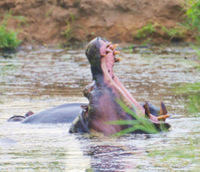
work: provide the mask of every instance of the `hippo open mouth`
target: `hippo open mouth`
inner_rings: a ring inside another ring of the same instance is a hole
[[[117,102],[116,100],[123,102],[126,106],[132,109],[138,115],[143,117],[147,116],[154,125],[158,127],[160,123],[159,119],[163,121],[168,117],[166,109],[163,103],[161,109],[161,116],[157,117],[151,114],[151,112],[147,103],[143,106],[138,103],[130,93],[123,85],[115,75],[113,69],[114,63],[120,61],[120,59],[115,57],[120,51],[116,51],[117,44],[114,45],[106,40],[99,37],[92,40],[88,45],[86,49],[86,55],[89,61],[91,66],[91,70],[93,78],[93,82],[87,86],[84,90],[84,95],[89,99],[89,105],[83,107],[84,111],[81,116],[82,116],[80,122],[84,128],[87,128],[87,133],[88,131],[93,132],[91,131],[101,132],[107,135],[116,133],[120,131],[131,126],[126,125],[121,126],[117,125],[112,125],[107,123],[108,121],[123,120],[134,120],[133,116],[127,114]]]

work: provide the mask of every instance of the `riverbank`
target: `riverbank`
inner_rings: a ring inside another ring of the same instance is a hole
[[[86,42],[97,36],[103,37],[114,42],[143,43],[157,43],[155,44],[174,42],[185,42],[192,41],[191,35],[187,33],[184,29],[180,27],[177,23],[182,23],[184,19],[185,10],[182,8],[183,0],[164,0],[160,1],[148,0],[124,0],[126,1],[114,0],[109,1],[103,0],[96,0],[92,1],[84,0],[69,0],[71,1],[63,0],[19,0],[15,1],[7,0],[2,0],[0,3],[0,13],[2,14],[1,19],[5,18],[6,12],[10,11],[11,14],[8,23],[8,28],[19,31],[18,38],[22,40],[22,45],[47,45],[70,44],[76,42]]]

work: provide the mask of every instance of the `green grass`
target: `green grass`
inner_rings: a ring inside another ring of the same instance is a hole
[[[148,23],[148,24],[142,27],[141,29],[137,30],[137,34],[134,37],[138,39],[146,39],[145,43],[149,43],[152,42],[152,34],[154,33],[158,33],[158,37],[160,34],[161,38],[163,35],[159,33],[160,29],[166,35],[168,36],[170,41],[174,38],[184,38],[187,32],[187,30],[184,26],[180,25],[178,25],[172,28],[167,28],[164,26],[157,23]]]
[[[170,38],[171,41],[173,38],[184,38],[187,31],[185,28],[179,25],[180,26],[176,26],[173,28],[169,28],[168,30],[165,26],[161,26],[163,32],[165,32]]]
[[[194,114],[198,114],[200,111],[200,82],[195,82],[197,83],[187,83],[180,87],[176,88],[176,93],[180,95],[185,95],[188,99],[187,108],[189,113]]]
[[[186,11],[186,20],[184,24],[183,24],[187,29],[191,31],[193,37],[199,42],[200,40],[200,1],[198,0],[185,0],[184,7],[183,7]]]
[[[171,40],[174,38],[184,38],[189,35],[191,35],[192,40],[194,39],[198,42],[196,43],[200,43],[200,1],[198,0],[185,0],[183,4],[183,9],[185,12],[184,21],[181,23],[176,23],[178,24],[174,27],[170,28],[166,28],[165,26],[155,23],[150,22],[146,25],[141,28],[142,29],[137,30],[137,34],[133,36],[138,39],[145,39],[151,37],[153,33],[159,33],[160,27],[162,31],[169,36],[170,40]]]
[[[71,41],[74,37],[74,30],[73,25],[75,18],[75,17],[71,12],[70,15],[70,21],[67,21],[67,24],[66,29],[63,34],[65,37],[67,41]]]
[[[26,24],[27,18],[23,16],[13,16],[11,11],[8,11],[4,14],[2,22],[0,24],[0,50],[14,50],[20,45],[21,41],[21,40],[17,38],[18,36],[19,31],[12,30],[8,28],[8,23],[11,18],[17,21],[18,21],[18,27],[20,27],[20,25],[24,23]]]
[[[21,42],[22,41],[17,38],[18,32],[8,29],[5,25],[0,25],[0,50],[11,49],[9,50],[14,50],[18,47]]]
[[[138,115],[131,109],[125,105],[122,101],[118,100],[116,100],[116,101],[126,113],[132,116],[136,120],[121,120],[113,121],[109,122],[109,124],[116,125],[128,125],[132,126],[119,132],[113,135],[115,136],[119,136],[130,133],[137,131],[142,131],[149,134],[155,134],[160,132],[155,126],[148,118],[143,115]],[[167,130],[164,125],[162,126],[161,127],[162,131],[167,131]],[[133,109],[136,109],[136,107],[133,107]],[[138,111],[139,113],[139,110]]]
[[[153,33],[156,32],[155,25],[151,23],[148,23],[148,24],[142,27],[141,29],[137,30],[137,35],[135,37],[138,39],[145,38],[149,36]]]

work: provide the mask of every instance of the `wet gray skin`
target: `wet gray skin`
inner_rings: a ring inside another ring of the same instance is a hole
[[[29,123],[33,124],[44,123],[50,123],[54,124],[61,123],[71,123],[78,115],[82,109],[81,106],[86,104],[82,103],[68,103],[70,104],[65,104],[52,108],[49,109],[38,113],[30,116],[22,121],[22,123]]]
[[[0,91],[0,171],[84,171],[88,170],[99,171],[173,171],[198,171],[200,162],[199,141],[200,143],[200,121],[199,114],[189,114],[184,103],[188,98],[184,96],[179,96],[174,93],[174,84],[181,85],[185,83],[199,82],[200,76],[195,59],[195,52],[189,47],[183,47],[173,46],[169,47],[154,47],[146,49],[137,49],[134,53],[128,49],[122,49],[119,57],[123,59],[119,64],[115,64],[115,73],[124,85],[139,102],[143,102],[147,100],[158,107],[161,99],[166,105],[168,110],[173,116],[167,120],[172,126],[172,130],[167,133],[162,133],[154,135],[128,135],[118,138],[107,138],[103,137],[88,139],[89,135],[69,134],[68,132],[70,124],[66,123],[53,125],[49,124],[26,125],[18,123],[8,123],[7,120],[11,115],[18,114],[25,114],[30,110],[36,113],[66,103],[88,103],[82,92],[85,86],[91,82],[92,78],[89,64],[84,55],[84,49],[72,50],[67,51],[60,49],[41,48],[28,51],[20,51],[11,59],[0,58],[0,67],[1,71],[0,80],[1,84]]]

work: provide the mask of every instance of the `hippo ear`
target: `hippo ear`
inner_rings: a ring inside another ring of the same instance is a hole
[[[150,111],[148,102],[146,101],[144,105],[143,106],[145,110],[145,115],[150,118],[151,114],[150,116]]]
[[[167,113],[168,113],[166,108],[163,102],[161,102],[160,115],[160,116],[163,115],[167,115]]]

